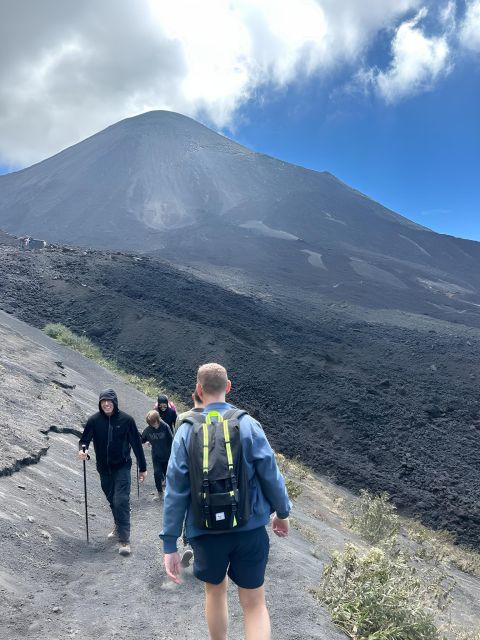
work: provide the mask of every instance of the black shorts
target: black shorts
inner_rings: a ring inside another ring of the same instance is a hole
[[[194,537],[189,540],[194,552],[194,575],[202,581],[213,584],[220,584],[227,574],[236,585],[242,588],[251,589],[257,588],[263,585],[269,550],[269,538],[264,526],[252,530],[214,534],[210,534]]]

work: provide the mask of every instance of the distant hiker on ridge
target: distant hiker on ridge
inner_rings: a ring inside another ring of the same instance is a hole
[[[151,444],[152,461],[154,472],[154,479],[159,499],[163,496],[163,481],[166,475],[167,468],[170,455],[173,438],[173,432],[170,426],[160,418],[158,411],[150,410],[145,418],[148,425],[144,430],[141,437],[142,443],[147,443]]]
[[[228,627],[227,589],[229,576],[237,585],[244,616],[245,640],[266,640],[270,639],[270,623],[263,584],[269,549],[269,538],[265,528],[272,512],[276,511],[272,523],[273,532],[280,537],[288,535],[290,504],[283,478],[277,466],[274,454],[259,423],[246,413],[225,402],[225,397],[231,387],[225,368],[217,363],[208,363],[198,369],[196,391],[206,407],[201,414],[195,414],[185,420],[176,433],[168,468],[162,533],[165,555],[164,560],[166,572],[170,579],[179,584],[180,558],[176,549],[186,513],[186,535],[194,551],[194,575],[205,583],[207,622],[211,638],[215,640],[226,640]]]
[[[119,549],[120,555],[129,555],[131,551],[130,546],[130,519],[131,459],[130,452],[133,447],[139,469],[139,479],[143,482],[147,474],[145,457],[137,427],[133,418],[118,409],[118,400],[114,389],[107,389],[99,395],[99,411],[91,416],[87,421],[85,428],[79,443],[79,456],[82,461],[88,459],[88,448],[92,438],[95,450],[97,470],[100,476],[101,486],[111,508],[115,525],[114,530],[108,535],[109,539],[117,538],[120,544]],[[86,452],[81,451],[84,445]]]
[[[168,397],[164,394],[159,394],[155,408],[159,412],[160,418],[170,426],[173,431],[177,418],[177,414],[175,406],[173,403],[169,402]]]

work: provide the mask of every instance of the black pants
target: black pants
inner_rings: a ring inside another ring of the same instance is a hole
[[[122,543],[128,543],[130,539],[130,506],[129,502],[130,498],[131,482],[131,464],[126,464],[109,472],[100,472],[101,486],[111,508],[115,524],[117,530],[118,540]]]
[[[154,477],[156,488],[158,492],[162,492],[163,488],[162,487],[162,483],[165,477],[166,477],[166,473],[168,465],[168,460],[159,460],[155,458],[152,458],[153,467],[154,471]]]

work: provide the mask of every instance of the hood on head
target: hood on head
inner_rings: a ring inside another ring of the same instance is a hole
[[[162,394],[161,394],[159,395],[158,396],[157,403],[158,405],[163,404],[167,404],[168,407],[168,398],[166,395]]]
[[[105,389],[100,393],[99,398],[99,409],[103,414],[100,404],[102,400],[110,400],[113,402],[114,406],[114,413],[118,411],[118,400],[116,392],[112,389]]]

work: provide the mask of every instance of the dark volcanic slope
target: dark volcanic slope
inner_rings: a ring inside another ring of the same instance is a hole
[[[37,253],[21,252],[4,245],[0,247],[1,270],[0,299],[2,308],[39,327],[50,321],[61,321],[77,332],[84,332],[126,367],[143,374],[153,374],[164,380],[167,386],[187,399],[193,385],[196,365],[214,359],[226,363],[235,384],[231,398],[260,418],[276,448],[290,455],[298,455],[315,468],[351,488],[369,487],[388,491],[406,512],[420,514],[427,523],[454,530],[465,543],[480,544],[480,467],[478,389],[477,370],[480,351],[479,330],[406,314],[389,315],[391,324],[352,319],[354,310],[345,305],[342,310],[320,305],[306,318],[278,304],[266,304],[186,276],[158,260],[114,253],[99,253],[54,248]]]
[[[420,312],[427,292],[436,292],[439,301],[431,310],[436,317],[445,318],[444,310],[452,305],[457,312],[478,314],[480,301],[479,244],[437,234],[406,220],[325,172],[314,172],[252,151],[179,114],[157,111],[119,122],[80,143],[30,168],[0,177],[0,228],[13,233],[35,235],[52,242],[112,249],[152,252],[182,265],[192,265],[219,283],[233,270],[242,284],[290,286],[335,300],[339,298],[371,307],[394,308]]]

